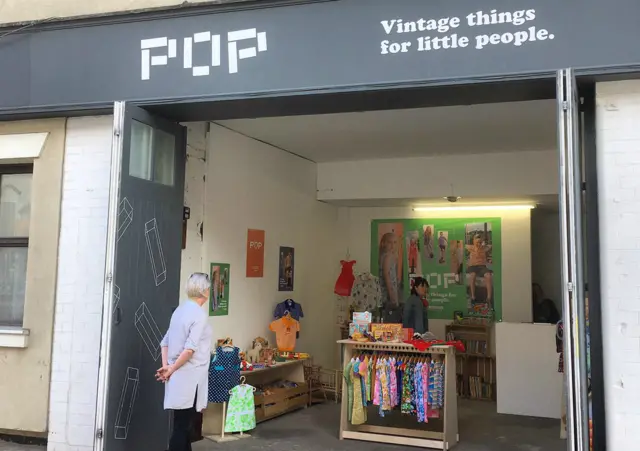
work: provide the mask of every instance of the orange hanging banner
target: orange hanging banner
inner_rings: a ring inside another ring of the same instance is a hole
[[[264,269],[264,254],[265,232],[264,230],[249,229],[247,237],[247,254],[246,273],[246,277],[251,278],[259,278],[263,277]]]

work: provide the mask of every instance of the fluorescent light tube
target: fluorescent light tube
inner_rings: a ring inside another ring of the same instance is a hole
[[[417,206],[413,207],[413,211],[419,212],[438,211],[475,211],[498,210],[530,210],[535,208],[535,205],[529,204],[523,205],[480,205],[458,206]]]

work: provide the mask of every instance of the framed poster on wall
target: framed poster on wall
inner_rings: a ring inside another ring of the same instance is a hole
[[[210,278],[211,282],[209,316],[227,316],[229,312],[230,276],[230,265],[222,263],[211,263],[210,268]]]
[[[393,219],[372,221],[371,236],[371,272],[380,278],[383,305],[401,303],[410,295],[412,279],[421,276],[429,282],[429,318],[451,320],[456,312],[463,312],[464,316],[485,317],[500,321],[502,314],[501,218],[425,218],[421,219]]]
[[[265,234],[265,230],[248,229],[247,240],[246,271],[246,278],[262,278],[264,273]]]
[[[295,256],[295,249],[292,247],[287,247],[281,246],[279,254],[279,268],[278,291],[283,292],[293,291],[294,289]]]

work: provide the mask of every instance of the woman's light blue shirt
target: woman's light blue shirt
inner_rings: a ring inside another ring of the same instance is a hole
[[[195,405],[197,411],[201,411],[206,408],[208,395],[208,373],[211,356],[212,329],[208,322],[208,315],[195,301],[187,300],[180,305],[173,313],[168,330],[160,345],[168,348],[168,363],[172,365],[186,348],[194,351],[191,359],[175,372],[165,386],[164,408],[175,410],[191,408]]]

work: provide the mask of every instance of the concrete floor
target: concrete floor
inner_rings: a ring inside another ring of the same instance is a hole
[[[223,444],[219,444],[205,440],[194,445],[194,451],[211,451],[221,449],[229,451],[256,451],[261,450],[290,451],[406,451],[412,448],[354,441],[341,441],[337,439],[339,420],[339,406],[329,403],[286,415],[262,424],[251,433],[252,437]],[[566,451],[566,441],[559,439],[560,428],[559,420],[553,420],[503,415],[497,415],[495,403],[477,401],[459,400],[459,425],[461,442],[455,447],[455,451]]]
[[[194,444],[194,451],[262,451],[267,450],[286,451],[406,451],[412,448],[354,441],[341,441],[337,439],[339,419],[339,405],[328,403],[286,415],[259,425],[257,429],[251,432],[251,438],[220,444],[205,440]],[[494,403],[464,400],[459,400],[459,424],[461,441],[454,449],[460,451],[566,451],[566,442],[559,439],[559,420],[553,420],[501,415],[496,414]],[[0,441],[0,451],[44,451],[43,447],[9,444]]]

